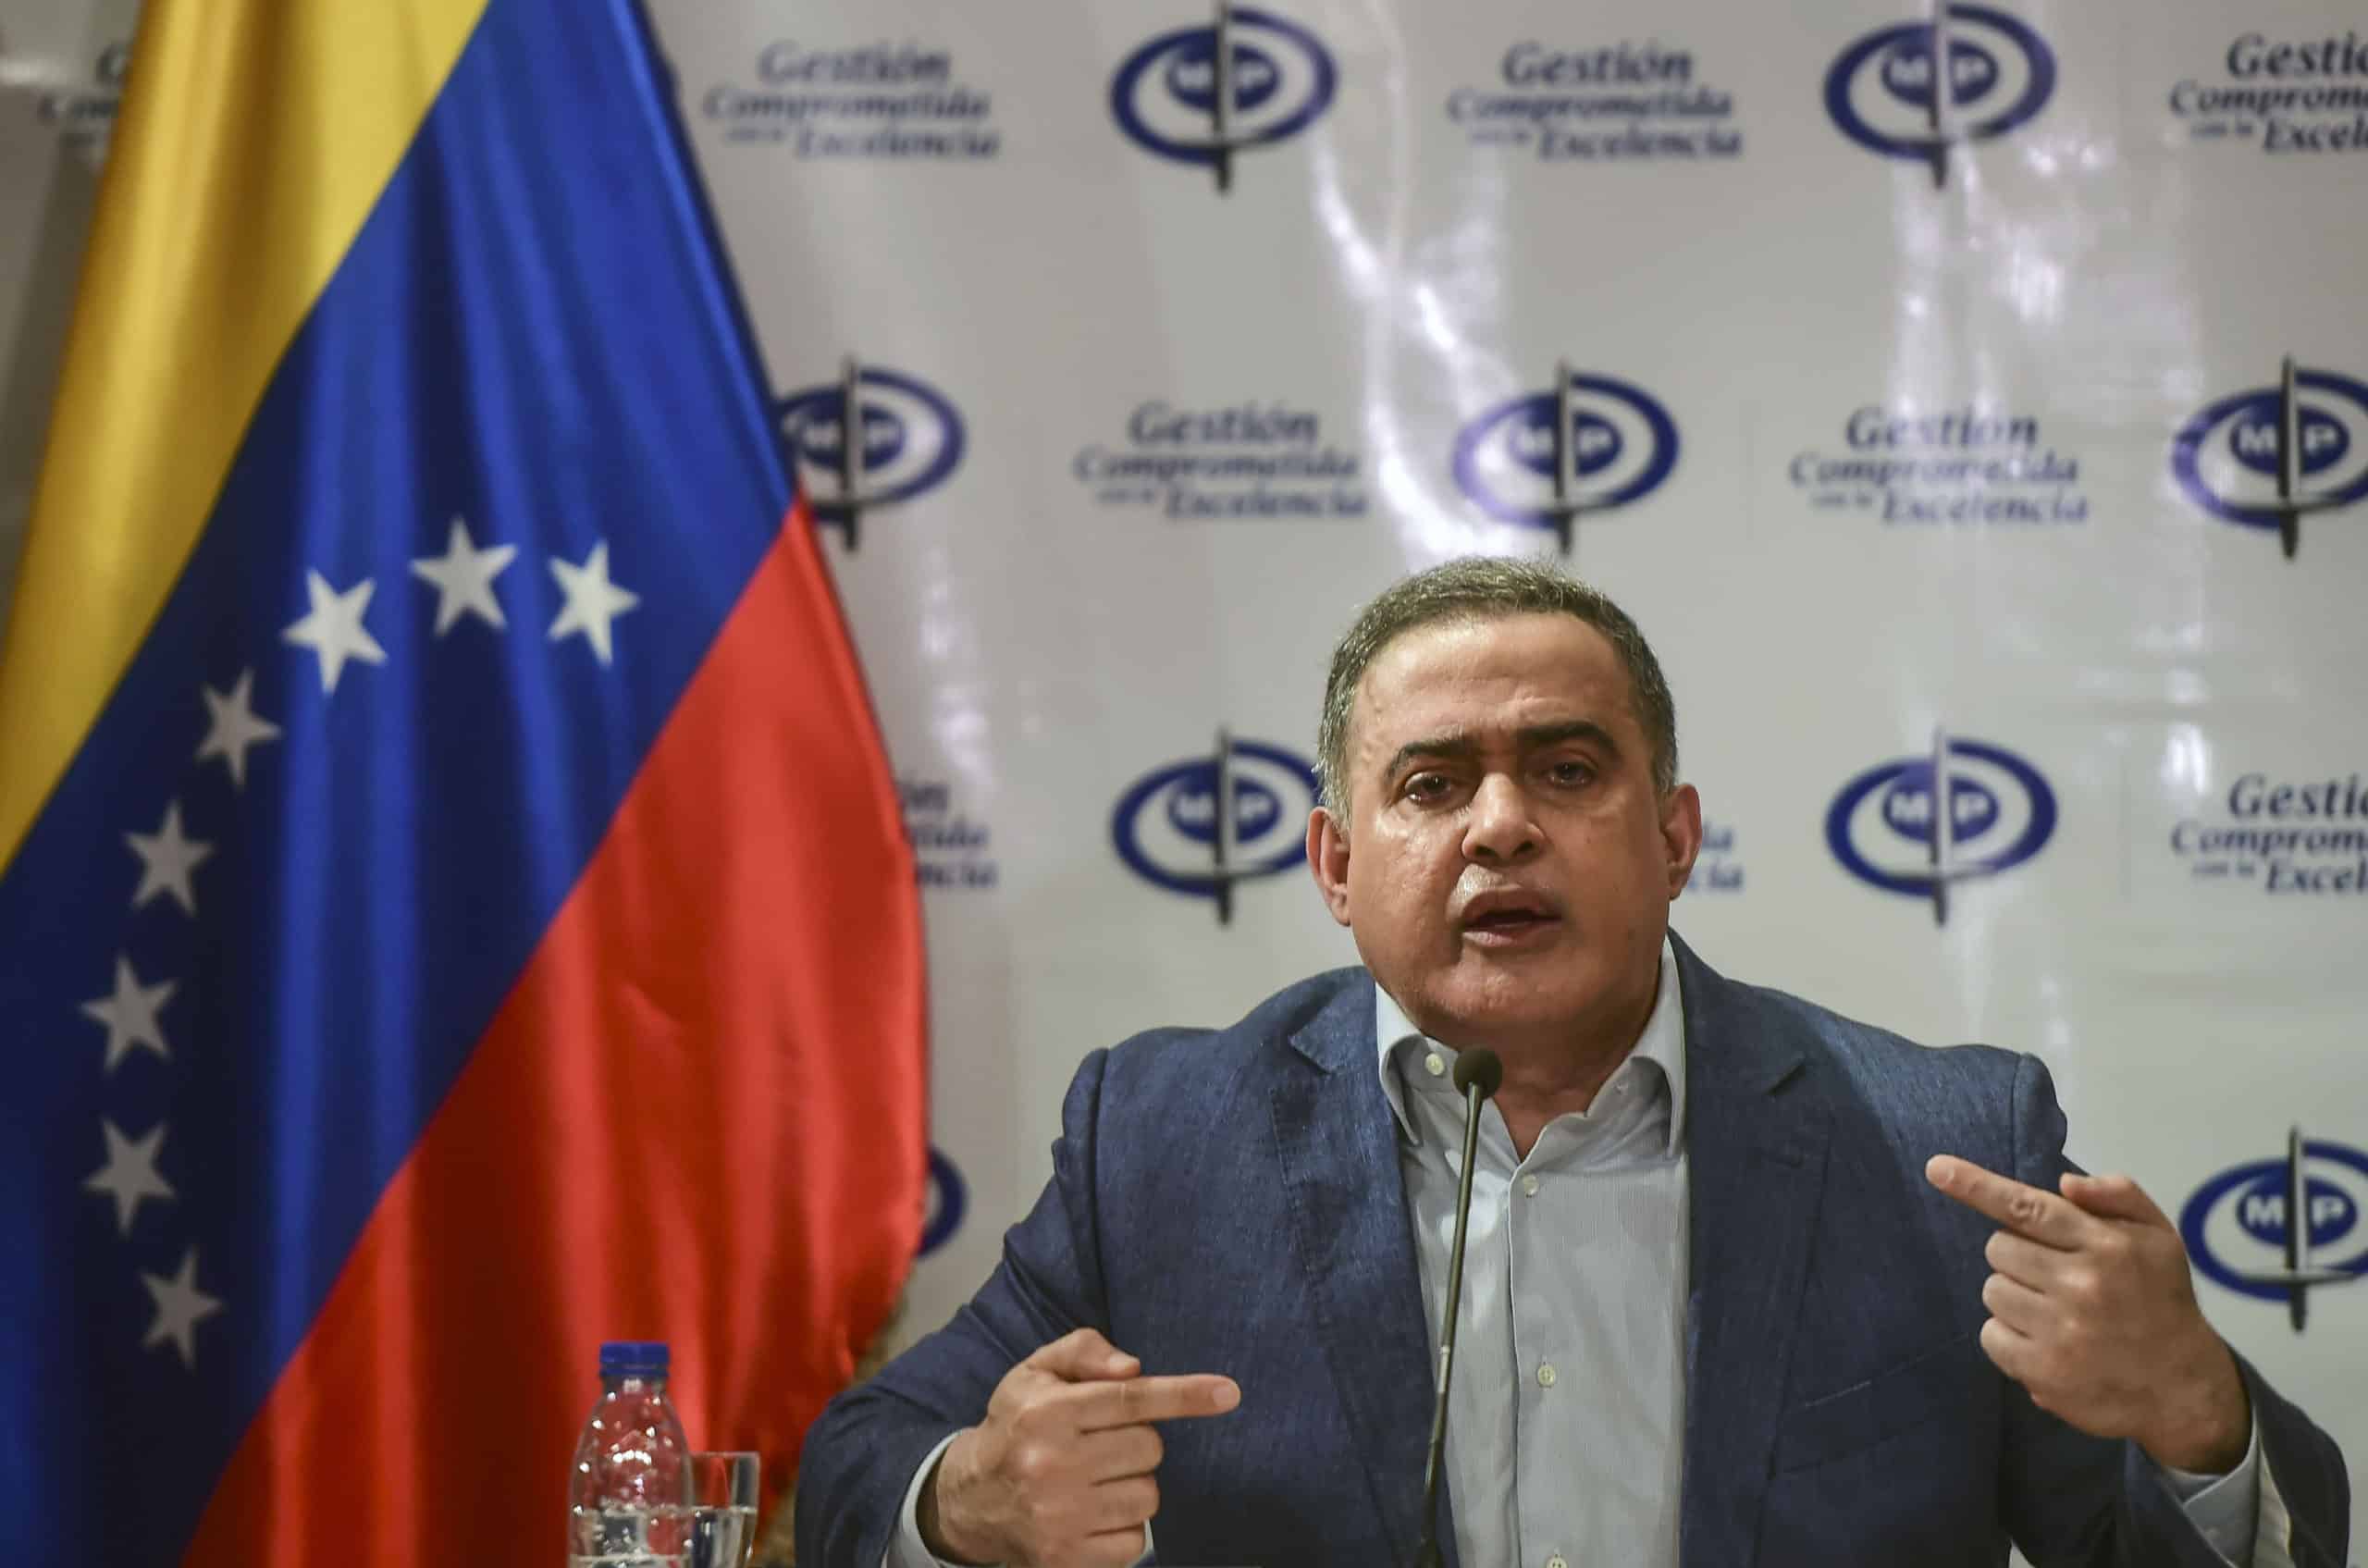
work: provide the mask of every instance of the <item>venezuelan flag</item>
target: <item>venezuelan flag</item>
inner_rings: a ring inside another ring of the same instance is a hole
[[[602,1338],[668,1339],[693,1440],[764,1451],[778,1487],[808,1424],[884,1317],[917,1245],[923,1208],[922,982],[913,866],[857,668],[767,412],[768,394],[647,23],[629,0],[152,0],[136,43],[0,668],[0,1017],[11,1081],[0,1107],[0,1520],[43,1562],[138,1565],[534,1563],[560,1559],[571,1451]]]

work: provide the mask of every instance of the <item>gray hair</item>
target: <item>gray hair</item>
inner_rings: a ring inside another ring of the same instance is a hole
[[[1345,827],[1349,820],[1348,738],[1358,686],[1372,661],[1397,637],[1421,627],[1446,623],[1471,623],[1531,613],[1567,614],[1594,628],[1607,638],[1628,675],[1634,715],[1651,749],[1652,776],[1659,795],[1669,796],[1678,782],[1675,704],[1659,661],[1634,620],[1605,594],[1549,564],[1517,558],[1474,557],[1456,560],[1404,578],[1365,606],[1334,648],[1317,734],[1318,771],[1323,808]]]

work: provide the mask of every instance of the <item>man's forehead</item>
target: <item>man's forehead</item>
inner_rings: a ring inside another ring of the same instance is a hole
[[[1354,713],[1362,731],[1371,720],[1390,730],[1458,717],[1457,728],[1524,728],[1560,719],[1608,722],[1629,712],[1628,679],[1608,640],[1595,627],[1565,614],[1526,614],[1477,622],[1449,622],[1414,628],[1395,638],[1374,658],[1358,683]],[[1498,711],[1508,698],[1518,705],[1519,712]]]

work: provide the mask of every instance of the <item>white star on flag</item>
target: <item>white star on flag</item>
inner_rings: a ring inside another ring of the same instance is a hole
[[[175,1198],[176,1194],[156,1170],[155,1164],[166,1129],[162,1121],[143,1138],[135,1141],[126,1138],[112,1122],[103,1119],[102,1128],[107,1150],[105,1165],[83,1183],[85,1190],[107,1193],[114,1200],[120,1234],[129,1235],[139,1202],[150,1197]]]
[[[254,745],[278,737],[280,728],[255,715],[251,707],[253,670],[246,669],[228,693],[217,693],[209,685],[201,687],[209,711],[209,729],[195,757],[199,762],[215,756],[224,759],[236,789],[242,789],[247,752]]]
[[[612,583],[609,577],[608,549],[605,540],[597,545],[581,567],[553,557],[548,564],[565,595],[566,603],[548,634],[553,642],[578,631],[586,636],[603,666],[612,661],[611,624],[614,619],[638,604],[638,596]]]
[[[195,899],[191,879],[194,869],[213,854],[211,844],[184,837],[178,800],[170,804],[155,834],[125,833],[125,840],[143,864],[141,881],[131,902],[135,910],[161,894],[169,892],[188,915],[195,915]]]
[[[193,1369],[195,1353],[194,1330],[198,1323],[222,1311],[222,1302],[199,1290],[196,1286],[197,1248],[191,1245],[178,1274],[170,1278],[142,1271],[141,1277],[154,1303],[157,1314],[142,1342],[143,1350],[169,1340],[174,1343],[185,1365]]]
[[[163,1037],[157,1017],[160,1007],[176,993],[177,982],[166,982],[142,986],[125,956],[117,959],[113,994],[82,1004],[81,1012],[106,1027],[108,1039],[103,1070],[111,1072],[122,1057],[134,1048],[149,1049],[162,1058],[170,1061],[170,1052]]]
[[[506,621],[492,587],[494,578],[510,564],[516,552],[515,546],[501,545],[478,551],[463,521],[456,516],[450,524],[447,552],[441,557],[417,559],[411,562],[412,573],[434,586],[438,597],[434,633],[440,637],[463,613],[475,614],[499,630],[506,628]]]
[[[366,578],[342,593],[336,592],[317,572],[308,570],[306,586],[310,606],[308,613],[282,632],[283,642],[313,648],[318,657],[323,693],[334,693],[344,665],[352,659],[377,665],[386,662],[385,651],[362,623],[375,588],[374,580]]]

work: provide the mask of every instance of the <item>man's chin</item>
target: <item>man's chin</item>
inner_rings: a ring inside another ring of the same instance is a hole
[[[1535,984],[1512,986],[1489,984],[1475,987],[1455,986],[1442,989],[1431,998],[1431,1009],[1437,1017],[1442,1028],[1427,1031],[1446,1043],[1491,1043],[1544,1033],[1574,1032],[1582,1029],[1588,1010],[1584,999],[1563,994],[1542,994]]]

